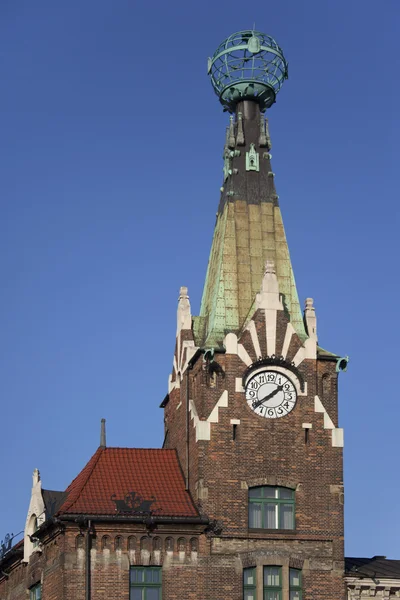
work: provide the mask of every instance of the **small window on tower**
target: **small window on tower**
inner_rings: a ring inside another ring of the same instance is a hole
[[[249,488],[249,528],[270,529],[282,529],[291,530],[295,528],[295,493],[293,489],[281,487],[265,486]]]

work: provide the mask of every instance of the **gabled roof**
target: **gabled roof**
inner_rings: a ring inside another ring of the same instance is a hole
[[[183,476],[175,449],[161,449],[108,448],[100,447],[87,464],[66,490],[67,497],[57,514],[90,514],[94,515],[141,514],[151,511],[155,516],[174,517],[199,517],[198,513],[189,494],[186,490]]]
[[[377,578],[400,579],[400,560],[395,560],[387,559],[383,556],[375,556],[371,558],[359,558],[349,557],[345,558],[345,571],[347,576],[363,578]]]

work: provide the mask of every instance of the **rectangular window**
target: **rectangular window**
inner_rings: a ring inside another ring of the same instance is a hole
[[[302,580],[301,571],[297,569],[290,568],[289,573],[290,600],[302,600]]]
[[[30,589],[30,600],[41,600],[42,596],[41,591],[41,584],[39,583],[31,588]]]
[[[274,567],[270,566],[268,567],[264,567],[263,580],[263,600],[282,600],[282,586],[281,567]]]
[[[295,527],[295,493],[293,489],[269,486],[262,486],[249,489],[249,527],[252,528],[293,530]]]
[[[246,568],[243,572],[243,594],[244,600],[256,600],[256,568]]]
[[[162,580],[161,567],[131,567],[130,574],[130,600],[161,600],[162,596]]]

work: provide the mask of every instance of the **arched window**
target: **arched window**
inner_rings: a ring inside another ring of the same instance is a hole
[[[249,488],[249,528],[272,529],[294,529],[295,525],[295,493],[293,489],[282,487],[264,486]]]
[[[134,536],[130,536],[128,539],[128,550],[135,550],[136,548],[136,537]]]
[[[185,552],[186,550],[186,542],[185,538],[179,538],[178,541],[178,551],[181,552]]]
[[[190,541],[190,546],[191,552],[198,552],[198,542],[197,538],[192,538]]]
[[[111,545],[110,538],[109,536],[103,536],[102,541],[102,550],[110,550]]]
[[[161,551],[161,539],[158,537],[154,537],[153,540],[153,551]]]
[[[81,534],[80,534],[76,536],[76,549],[82,549],[84,546],[84,536]]]
[[[165,541],[165,550],[168,552],[173,552],[174,546],[174,542],[172,537],[167,537]]]
[[[150,538],[147,536],[143,536],[140,541],[140,548],[141,550],[150,551]]]
[[[115,550],[122,550],[123,542],[123,538],[120,536],[116,536],[115,540],[114,541]]]

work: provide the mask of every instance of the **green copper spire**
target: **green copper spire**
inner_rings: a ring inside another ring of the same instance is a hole
[[[260,290],[266,261],[274,264],[284,307],[296,332],[303,340],[306,335],[274,180],[270,159],[271,143],[267,118],[262,114],[273,102],[287,74],[287,64],[279,47],[271,37],[256,31],[244,31],[231,36],[221,44],[209,63],[209,71],[213,87],[225,109],[232,113],[227,131],[223,157],[223,184],[201,305],[200,317],[194,318],[194,332],[197,346],[221,346],[225,335],[230,332],[239,333],[255,312],[255,297]]]

